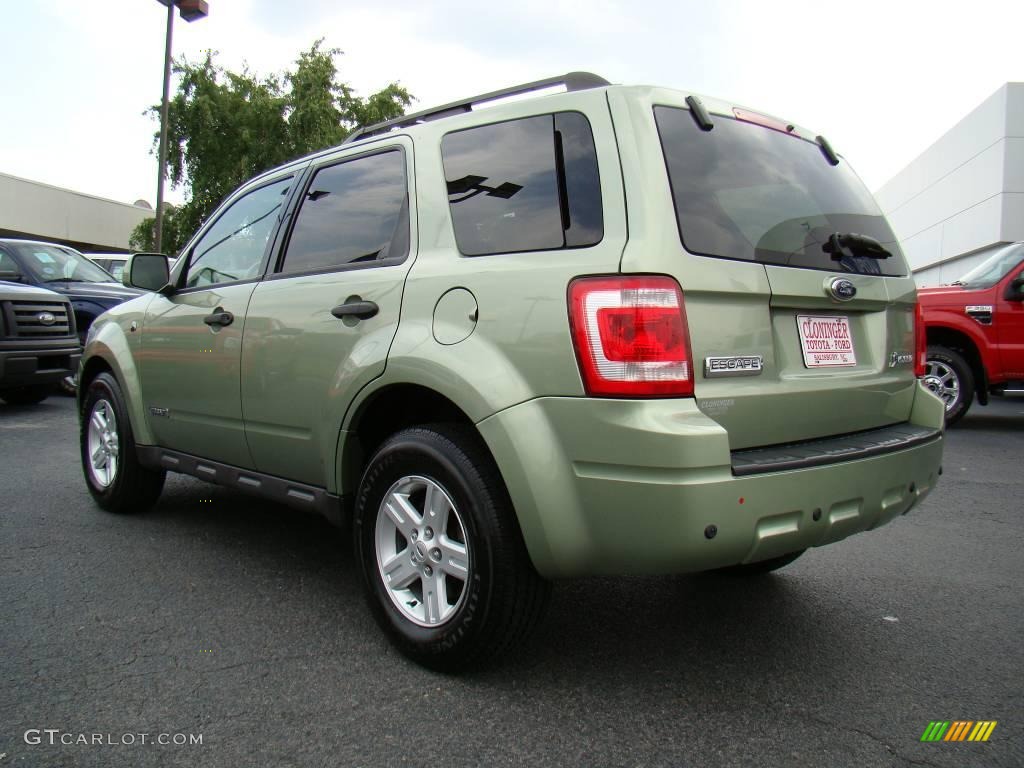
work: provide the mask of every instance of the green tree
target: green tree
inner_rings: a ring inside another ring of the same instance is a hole
[[[173,213],[170,225],[165,212],[164,251],[175,254],[227,194],[252,176],[297,157],[340,143],[355,127],[401,116],[414,97],[396,82],[364,99],[356,95],[349,85],[339,80],[335,59],[342,53],[339,49],[322,49],[323,40],[316,40],[309,50],[301,53],[290,71],[261,78],[245,67],[240,73],[227,70],[216,63],[214,51],[195,64],[184,58],[175,61],[174,70],[180,79],[168,110],[168,174],[172,186],[185,188],[189,199]],[[152,248],[153,219],[147,219],[131,233],[132,247]],[[147,110],[159,121],[159,104]]]
[[[177,216],[179,209],[165,202],[165,208],[163,220],[163,236],[165,247],[170,243],[184,243],[193,231],[182,231],[181,217]],[[133,251],[146,252],[152,252],[156,250],[155,237],[155,218],[151,217],[142,221],[132,232],[129,239],[129,246]]]

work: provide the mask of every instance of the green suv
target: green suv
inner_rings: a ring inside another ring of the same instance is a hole
[[[805,550],[883,525],[914,507],[934,486],[941,470],[943,403],[921,384],[925,351],[913,281],[894,236],[867,189],[823,137],[767,115],[668,89],[614,86],[588,73],[572,73],[459,102],[356,131],[344,144],[266,172],[233,192],[192,239],[169,275],[164,257],[139,254],[126,267],[125,282],[153,292],[108,311],[90,329],[80,373],[81,451],[87,485],[100,506],[114,512],[139,512],[157,501],[167,471],[180,472],[323,513],[350,530],[373,614],[401,650],[428,667],[451,669],[492,659],[522,641],[544,611],[552,579],[589,575],[678,573],[721,568],[757,574],[785,565]]]

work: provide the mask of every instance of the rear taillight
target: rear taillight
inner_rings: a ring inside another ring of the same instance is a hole
[[[914,339],[914,373],[916,377],[921,378],[925,376],[927,363],[927,339],[923,308],[919,300],[915,306]]]
[[[586,393],[592,396],[651,397],[693,396],[693,371],[683,297],[678,283],[670,277],[658,276],[584,278],[574,280],[569,287],[569,312],[573,339]]]

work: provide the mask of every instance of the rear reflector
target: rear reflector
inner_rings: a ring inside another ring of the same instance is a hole
[[[914,373],[916,377],[921,378],[926,375],[927,359],[927,339],[923,308],[919,300],[915,307],[914,338]]]
[[[584,385],[588,395],[620,397],[676,397],[693,395],[693,370],[682,292],[674,278],[661,276],[583,278],[573,281],[569,287],[569,312],[573,339]]]

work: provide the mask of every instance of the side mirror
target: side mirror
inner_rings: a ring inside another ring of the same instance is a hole
[[[165,254],[153,253],[136,253],[129,257],[122,274],[122,283],[127,286],[149,291],[158,291],[168,284],[169,270],[168,258]]]
[[[1005,294],[1005,298],[1010,301],[1024,301],[1024,275],[1021,275],[1011,281],[1008,285]]]
[[[17,282],[23,282],[23,277],[20,273],[14,272],[0,272],[0,281]]]

